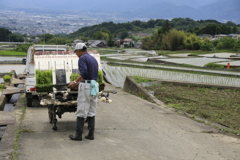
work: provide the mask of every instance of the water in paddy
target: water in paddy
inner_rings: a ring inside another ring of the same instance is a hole
[[[0,65],[0,73],[4,73],[11,72],[13,70],[17,71],[16,72],[16,74],[23,73],[26,68],[26,65],[19,64],[21,65],[17,64],[18,65],[11,64],[7,65],[3,64],[5,65]]]
[[[0,56],[0,61],[22,61],[23,58],[26,58],[24,57],[14,57],[10,56],[12,57],[4,56]]]
[[[117,66],[111,66],[104,63],[103,65],[103,69],[106,74],[107,79],[115,86],[118,87],[123,87],[126,76],[137,76],[149,78],[160,79],[168,80],[185,81],[201,83],[210,83],[214,84],[231,85],[240,85],[240,83],[239,78],[234,78],[217,76],[207,75],[180,72],[174,71],[160,70],[150,69],[140,68],[136,68]]]

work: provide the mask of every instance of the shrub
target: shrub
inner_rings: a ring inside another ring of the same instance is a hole
[[[207,42],[203,42],[203,43],[200,48],[202,51],[212,51],[213,45],[212,43]]]
[[[25,52],[25,54],[28,50],[29,46],[33,45],[31,44],[20,44],[13,50],[20,52]]]
[[[182,31],[178,31],[175,29],[172,30],[165,34],[164,35],[162,40],[163,44],[166,48],[167,49],[168,49],[172,51],[179,50],[177,49],[182,49],[182,48],[184,41],[185,33]]]
[[[201,38],[197,36],[194,34],[188,34],[190,33],[186,34],[186,38],[184,40],[185,49],[194,50],[199,50],[202,43],[202,42]]]
[[[240,39],[239,39],[237,40],[236,40],[234,44],[234,48],[232,48],[236,51],[239,51],[240,49]]]
[[[3,79],[4,77],[4,82],[7,83],[7,82],[10,83],[11,81],[11,76],[9,75],[4,75]]]
[[[225,67],[223,65],[212,63],[214,62],[212,62],[205,64],[204,67],[213,68],[218,68],[223,69]]]
[[[221,38],[220,40],[219,38],[219,43],[217,44],[217,48],[220,49],[226,49],[230,50],[234,48],[234,44],[236,40],[232,38]]]
[[[216,47],[217,47],[217,46],[220,41],[219,39],[216,39],[212,41],[213,46]]]

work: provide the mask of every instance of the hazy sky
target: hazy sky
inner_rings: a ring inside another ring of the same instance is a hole
[[[0,0],[0,5],[8,6],[12,6],[16,7],[21,6],[21,7],[25,6],[26,7],[30,7],[35,6],[35,7],[39,6],[43,7],[50,6],[56,6],[61,7],[61,8],[65,6],[75,8],[77,7],[82,8],[89,8],[92,6],[90,5],[98,4],[102,4],[106,5],[111,4],[111,6],[114,6],[115,3],[117,8],[119,4],[125,5],[126,6],[129,4],[133,6],[144,5],[156,4],[163,1],[173,3],[176,5],[188,5],[194,7],[200,6],[212,3],[218,1],[216,0],[147,0],[149,1],[143,0],[123,0],[119,1],[109,0],[100,0],[102,1],[96,0],[92,0],[88,1],[84,0]]]

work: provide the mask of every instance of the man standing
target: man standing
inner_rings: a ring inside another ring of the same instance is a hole
[[[79,75],[75,81],[71,81],[68,87],[72,88],[76,88],[78,84],[78,88],[77,109],[76,113],[77,119],[76,133],[75,135],[71,135],[68,137],[72,140],[82,141],[82,135],[84,124],[84,119],[87,118],[89,134],[84,138],[92,140],[94,139],[95,118],[97,103],[97,96],[92,96],[91,94],[92,84],[99,85],[97,84],[98,74],[98,63],[96,59],[94,57],[87,53],[87,48],[85,44],[83,43],[77,43],[75,47],[75,51],[74,51],[79,58],[78,62],[78,66],[80,74]]]

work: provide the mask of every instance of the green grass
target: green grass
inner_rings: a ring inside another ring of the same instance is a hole
[[[28,54],[24,52],[8,51],[4,51],[0,50],[0,56],[25,56]]]
[[[0,45],[12,45],[12,43],[0,43]]]
[[[148,82],[152,82],[156,80],[144,78],[137,76],[133,76],[133,78],[137,83]]]
[[[215,68],[224,69],[224,65],[217,64],[213,62],[211,62],[206,64],[205,63],[204,67],[213,68]]]
[[[22,109],[21,108],[22,112],[20,118],[19,122],[20,121],[18,128],[18,130],[16,132],[15,136],[13,149],[14,149],[12,153],[11,154],[11,160],[16,160],[18,159],[19,151],[19,143],[20,137],[22,133],[26,132],[26,129],[23,129],[22,126],[22,122],[25,117],[26,112],[26,100],[24,99],[25,101],[24,101]]]
[[[240,117],[239,119],[240,111],[240,89],[220,89],[215,87],[207,88],[202,86],[196,87],[188,85],[189,86],[180,86],[166,83],[164,84],[147,87],[145,88],[148,90],[154,91],[156,97],[167,105],[173,107],[177,111],[182,111],[195,116],[199,117],[221,125],[227,127],[226,131],[233,133],[240,133]]]

